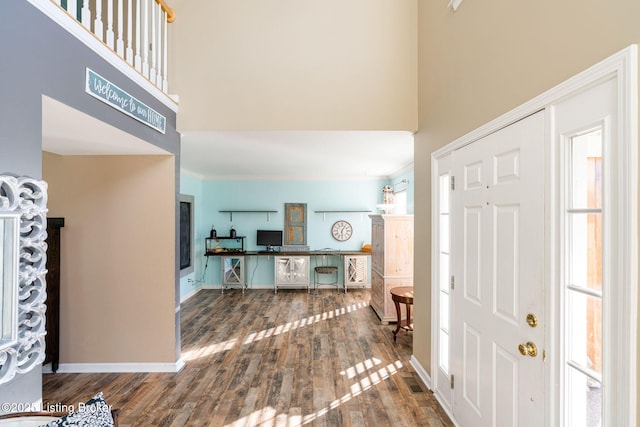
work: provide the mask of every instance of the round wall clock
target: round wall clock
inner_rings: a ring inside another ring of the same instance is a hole
[[[334,239],[338,241],[345,241],[349,239],[352,235],[353,231],[352,227],[350,223],[344,220],[339,220],[333,224],[331,229],[331,233]]]

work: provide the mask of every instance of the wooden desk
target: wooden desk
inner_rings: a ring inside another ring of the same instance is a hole
[[[275,251],[271,252],[261,251],[245,251],[237,249],[206,250],[204,257],[217,257],[222,258],[227,257],[248,258],[273,257],[276,262],[274,269],[275,274],[274,281],[274,289],[275,293],[280,287],[299,288],[306,288],[310,290],[311,283],[310,276],[315,270],[310,258],[323,257],[338,257],[340,260],[337,266],[339,272],[342,268],[343,283],[345,294],[349,286],[358,286],[364,288],[367,284],[368,269],[366,257],[370,257],[372,253],[355,250],[350,251],[330,250],[302,251]],[[296,278],[291,284],[278,279],[278,259],[288,258],[306,258],[305,262],[291,264],[292,268],[294,264],[299,266],[297,271],[289,271],[286,275]],[[353,258],[364,258],[364,263],[353,262]],[[244,280],[239,280],[237,284],[243,283],[243,292],[247,285]],[[222,288],[230,283],[225,283],[223,274]],[[324,267],[316,261],[315,266]],[[243,264],[242,269],[248,268]],[[243,274],[237,276],[247,277]]]
[[[396,336],[400,329],[403,329],[407,331],[413,331],[411,319],[411,305],[413,305],[413,286],[402,286],[389,289],[396,308],[397,316],[397,326],[393,333],[394,337],[394,341],[396,341]],[[401,320],[401,310],[400,305],[401,303],[406,305],[406,320]]]

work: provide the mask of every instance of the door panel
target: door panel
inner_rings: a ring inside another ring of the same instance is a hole
[[[518,296],[519,282],[517,266],[519,265],[518,252],[519,206],[496,206],[494,223],[496,227],[494,247],[497,247],[495,265],[495,280],[494,285],[495,305],[494,312],[504,320],[517,326],[518,318]]]
[[[453,412],[461,426],[544,426],[544,399],[543,352],[545,343],[543,301],[544,211],[543,163],[544,115],[539,112],[456,151],[452,155],[452,173],[463,184],[452,191],[452,271],[457,285],[452,294],[452,371],[454,375]],[[526,315],[533,312],[540,325],[534,328],[527,324]],[[521,354],[519,348],[520,343],[525,353]]]
[[[482,216],[482,206],[467,206],[464,211],[464,266],[464,278],[463,282],[464,290],[464,298],[471,302],[481,305],[481,280],[480,282],[481,272],[482,238],[481,230]]]
[[[494,375],[492,392],[495,397],[496,425],[501,426],[511,426],[518,425],[518,409],[519,393],[518,388],[519,367],[518,358],[512,354],[509,350],[494,344],[493,349],[493,369]]]
[[[482,369],[481,364],[481,333],[467,323],[465,323],[463,332],[464,342],[464,355],[463,378],[462,390],[464,399],[469,405],[471,409],[481,415],[481,388],[482,379],[480,374]]]

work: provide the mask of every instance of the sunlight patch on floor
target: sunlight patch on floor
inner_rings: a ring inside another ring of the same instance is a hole
[[[361,374],[367,370],[372,368],[376,365],[383,363],[379,359],[371,358],[366,360],[344,370],[340,372],[340,375],[346,375],[348,379],[354,378],[357,374]]]
[[[254,411],[250,414],[224,426],[227,427],[245,427],[250,426],[273,427],[294,427],[309,424],[324,416],[330,411],[358,396],[396,374],[403,368],[402,362],[398,360],[376,370],[372,370],[383,362],[375,358],[371,358],[350,367],[340,373],[347,376],[349,379],[353,378],[357,375],[364,375],[363,378],[351,385],[350,392],[332,401],[325,407],[313,413],[306,415],[279,413],[270,406]]]
[[[362,303],[355,304],[345,307],[338,308],[334,310],[325,312],[312,316],[291,322],[272,328],[249,334],[246,338],[243,344],[248,344],[267,338],[289,332],[289,331],[306,327],[319,322],[332,319],[343,315],[351,313],[368,306],[368,303],[360,302]]]
[[[232,349],[236,344],[239,339],[235,338],[234,339],[212,344],[195,349],[182,352],[182,359],[186,362],[195,360],[201,358],[207,357],[211,355],[226,351]]]
[[[242,345],[246,345],[269,337],[276,336],[298,329],[309,326],[322,321],[333,319],[342,315],[349,314],[368,306],[367,302],[356,303],[312,316],[260,331],[251,333],[243,340]],[[182,351],[182,359],[187,362],[206,357],[222,352],[230,350],[238,343],[239,338],[234,338],[220,343],[216,343],[190,350]]]

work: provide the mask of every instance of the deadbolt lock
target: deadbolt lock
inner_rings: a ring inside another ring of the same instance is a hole
[[[519,352],[524,356],[527,356],[536,357],[538,353],[537,350],[536,344],[532,342],[528,342],[524,344],[520,344],[518,347]]]
[[[538,323],[538,320],[536,315],[532,313],[530,313],[526,316],[526,320],[529,326],[533,328],[537,327]]]

